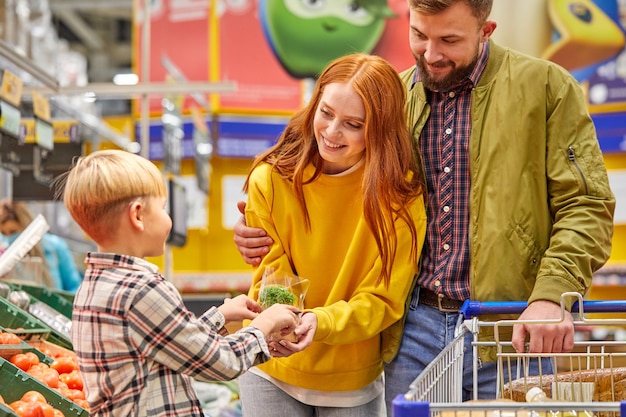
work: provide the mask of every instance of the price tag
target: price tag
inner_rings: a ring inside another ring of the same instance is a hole
[[[33,112],[35,116],[46,121],[50,122],[51,118],[50,108],[48,99],[39,93],[35,91],[32,92],[33,106]]]
[[[35,120],[31,118],[27,118],[20,121],[20,143],[24,144],[25,143],[35,143]]]
[[[52,120],[53,138],[53,143],[79,143],[79,125],[78,121],[70,120]],[[36,119],[22,119],[20,123],[21,127],[20,135],[23,143],[38,143],[36,139]]]
[[[7,70],[3,70],[2,82],[0,86],[0,96],[6,101],[16,107],[19,107],[21,99],[22,91],[23,84],[21,79]]]
[[[54,131],[51,123],[41,119],[37,118],[35,120],[35,143],[39,146],[50,151],[52,151],[54,147]]]
[[[15,107],[8,103],[4,101],[0,100],[0,127],[9,133],[17,138],[19,137],[20,129],[20,121],[21,115],[19,110]]]
[[[77,143],[79,140],[78,131],[79,125],[77,121],[69,120],[54,120],[52,124],[54,129],[54,143]]]

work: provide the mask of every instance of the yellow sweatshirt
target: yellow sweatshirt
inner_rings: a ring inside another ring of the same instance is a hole
[[[376,379],[383,371],[381,331],[403,317],[405,304],[418,267],[410,258],[411,235],[403,221],[396,222],[398,242],[389,289],[383,283],[376,285],[381,269],[380,257],[372,234],[364,220],[361,189],[363,166],[351,172],[336,176],[323,175],[316,181],[303,187],[312,229],[306,232],[304,217],[293,192],[291,183],[280,178],[267,163],[255,168],[250,178],[246,217],[248,226],[264,228],[275,242],[259,267],[255,269],[249,295],[257,300],[263,272],[267,266],[310,280],[310,286],[305,298],[305,309],[317,315],[318,326],[313,343],[303,351],[286,358],[274,358],[258,367],[273,377],[290,384],[307,389],[333,391],[356,390],[364,387]],[[409,209],[418,231],[419,253],[422,248],[426,227],[426,214],[423,200],[420,196]],[[310,178],[313,167],[309,168],[304,178]]]

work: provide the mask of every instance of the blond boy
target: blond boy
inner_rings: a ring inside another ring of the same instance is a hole
[[[210,309],[198,318],[187,310],[177,289],[160,274],[157,267],[143,258],[163,255],[166,240],[172,224],[166,209],[166,186],[161,173],[150,161],[137,155],[119,150],[96,151],[82,158],[59,180],[65,205],[76,222],[97,245],[97,252],[87,253],[85,277],[75,296],[71,336],[78,359],[91,416],[204,416],[192,384],[192,378],[202,381],[229,380],[236,378],[252,366],[269,360],[270,356],[265,337],[276,331],[290,332],[297,324],[296,308],[278,304],[262,312],[255,301],[242,295]],[[226,335],[225,322],[252,319],[250,325],[231,335]]]

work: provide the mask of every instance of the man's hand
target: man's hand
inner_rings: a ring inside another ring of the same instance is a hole
[[[242,215],[236,223],[234,227],[234,241],[238,250],[241,254],[244,261],[249,265],[256,266],[260,264],[262,257],[269,252],[269,247],[274,241],[269,237],[263,229],[247,227],[244,216],[246,203],[243,201],[239,201],[236,206]]]
[[[513,328],[513,335],[512,340],[513,346],[519,354],[525,352],[524,345],[525,338],[528,333],[530,339],[528,353],[563,353],[571,351],[574,345],[574,329],[573,318],[570,312],[565,311],[563,321],[557,323],[529,324],[515,324]],[[519,320],[561,320],[561,305],[545,300],[539,300],[530,304],[519,317]]]

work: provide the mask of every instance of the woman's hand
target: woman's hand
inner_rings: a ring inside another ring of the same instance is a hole
[[[269,342],[268,346],[273,357],[287,357],[295,353],[302,351],[312,343],[317,327],[317,318],[315,314],[311,312],[301,314],[300,323],[295,329],[294,332],[298,338],[296,343],[285,340]]]

